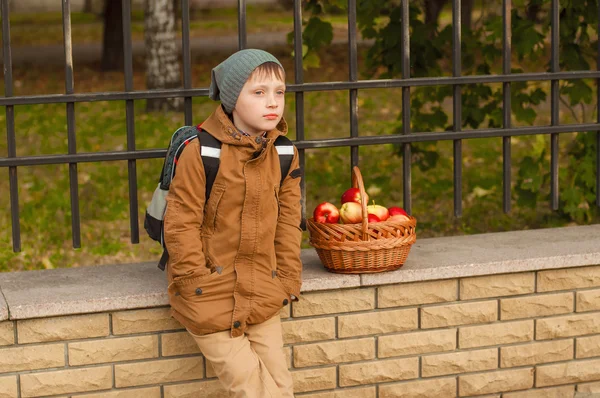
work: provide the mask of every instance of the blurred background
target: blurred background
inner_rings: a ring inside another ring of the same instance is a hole
[[[362,146],[359,150],[359,163],[370,198],[385,206],[403,206],[403,190],[410,189],[419,238],[599,223],[596,181],[597,131],[584,129],[559,135],[559,206],[555,211],[550,207],[550,135],[519,135],[511,138],[511,211],[503,212],[503,145],[501,137],[465,139],[462,145],[462,216],[454,216],[453,140],[411,143],[411,187],[403,186],[402,147],[391,144]],[[160,174],[162,159],[136,160],[139,210],[140,244],[131,244],[127,161],[83,162],[76,167],[81,221],[81,248],[73,249],[68,165],[17,167],[21,252],[13,252],[8,168],[0,167],[0,271],[9,271],[159,260],[162,249],[143,231],[143,216]],[[544,73],[552,70],[551,0],[514,0],[510,6],[512,45],[503,53],[503,2],[499,0],[462,0],[461,74],[466,75],[502,74],[502,62],[507,55],[512,73]],[[464,130],[551,125],[551,83],[548,78],[510,83],[510,125],[503,121],[503,83],[474,83],[461,86],[462,120],[453,121],[452,86],[446,84],[412,87],[410,93],[410,131],[420,133],[449,131],[457,124]],[[12,63],[12,96],[65,95],[66,84],[63,18],[60,0],[8,1]],[[124,92],[125,88],[122,0],[72,0],[70,14],[73,49],[74,93]],[[171,0],[131,1],[132,90],[147,90],[182,87],[181,2]],[[348,3],[340,0],[303,0],[303,82],[349,81]],[[358,80],[402,78],[400,0],[357,1]],[[238,0],[190,0],[191,88],[208,88],[211,69],[238,48]],[[410,77],[435,78],[452,76],[452,1],[424,0],[410,3]],[[574,0],[560,6],[560,41],[556,48],[560,72],[598,70],[598,5],[596,1]],[[268,50],[277,56],[286,68],[288,83],[294,83],[294,0],[246,1],[247,46]],[[68,154],[66,103],[14,105],[16,156]],[[78,153],[122,151],[127,149],[126,105],[124,100],[75,102],[76,149]],[[306,216],[323,200],[338,204],[342,193],[350,186],[350,148],[306,149]],[[134,100],[135,149],[165,149],[173,132],[185,123],[182,98]],[[349,90],[309,91],[304,94],[304,139],[342,138],[350,135]],[[360,136],[382,136],[402,133],[402,88],[373,88],[358,91],[358,131]],[[562,125],[595,125],[598,120],[598,91],[595,77],[559,80],[558,122]],[[193,123],[198,124],[210,115],[217,104],[201,95],[192,99]],[[286,95],[286,114],[292,140],[296,138],[295,93]],[[8,157],[6,112],[0,112],[0,157]],[[309,247],[306,232],[302,247]],[[0,92],[8,92],[4,80]]]

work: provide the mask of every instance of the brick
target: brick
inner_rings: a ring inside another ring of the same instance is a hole
[[[211,380],[209,381],[205,381],[181,384],[168,385],[164,386],[164,398],[223,398],[229,396],[219,380]]]
[[[202,357],[196,357],[162,360],[127,364],[115,365],[115,384],[117,388],[171,382],[201,379],[203,374],[203,362]]]
[[[589,267],[584,267],[542,271],[538,272],[537,278],[537,291],[541,292],[561,290],[568,290],[600,286],[600,266],[591,266]]]
[[[536,370],[536,386],[540,387],[564,384],[569,384],[590,381],[600,380],[600,359],[586,360],[566,362],[557,364],[538,366]]]
[[[292,347],[284,347],[283,349],[285,353],[286,361],[287,365],[288,363],[288,368],[292,368]]]
[[[383,311],[354,315],[338,316],[338,336],[342,338],[377,334],[381,334],[418,329],[418,312],[417,308]]]
[[[292,312],[294,317],[298,317],[349,312],[374,309],[374,302],[375,296],[374,289],[352,289],[350,290],[344,290],[304,294],[301,300],[292,304]]]
[[[591,357],[600,356],[600,335],[596,335],[598,336],[582,337],[576,339],[576,354],[577,358],[586,358]]]
[[[466,324],[485,323],[497,320],[497,301],[483,301],[481,302],[475,302],[456,304],[444,305],[421,308],[421,328],[425,329],[461,325]]]
[[[547,318],[536,320],[536,340],[550,339],[600,333],[600,313],[590,313],[584,314]]]
[[[141,397],[148,398],[161,398],[160,387],[156,386],[158,387],[141,388],[112,391],[107,391],[100,393],[93,394],[77,395],[71,397],[73,398],[137,398]]]
[[[287,318],[291,317],[291,306],[292,305],[288,304],[282,308],[280,312],[280,318],[284,319]]]
[[[17,381],[17,376],[6,376],[4,377],[0,377],[0,398],[18,398]]]
[[[485,298],[517,295],[533,293],[535,290],[535,274],[532,272],[524,273],[497,275],[466,278],[460,280],[460,300]]]
[[[125,338],[118,338],[71,343],[68,345],[69,359],[69,365],[74,366],[141,359],[158,358],[158,336],[154,335],[152,336],[140,336]]]
[[[156,309],[135,310],[112,313],[113,334],[117,335],[161,331],[183,329],[180,323],[170,316],[170,310],[167,308],[154,308]]]
[[[379,398],[443,398],[454,397],[456,393],[456,378],[452,377],[453,378],[441,378],[389,384],[381,385],[379,389]]]
[[[495,348],[491,349],[476,350],[443,354],[424,356],[421,359],[421,371],[422,377],[429,377],[479,371],[496,369],[498,366],[498,350]]]
[[[190,334],[186,331],[182,332],[168,333],[161,334],[161,356],[171,356],[193,354],[197,354],[201,353],[199,348],[196,342]]]
[[[351,388],[339,389],[334,391],[330,391],[310,394],[302,395],[302,398],[376,398],[376,387],[368,387],[366,388],[360,387],[358,388]]]
[[[573,340],[569,339],[567,340],[559,340],[544,342],[540,342],[529,344],[505,347],[501,347],[501,368],[522,366],[561,361],[573,359],[574,353],[574,347]]]
[[[457,280],[441,280],[439,281],[421,282],[384,286],[378,288],[378,307],[383,308],[438,303],[452,301],[456,301],[458,297]]]
[[[534,334],[534,320],[527,320],[525,321],[503,322],[480,326],[462,327],[458,329],[459,345],[460,349],[495,345],[508,344],[529,341],[533,340]]]
[[[404,358],[402,359],[396,359],[367,362],[339,366],[339,385],[342,387],[404,380],[418,378],[418,358]]]
[[[329,318],[320,318],[301,320],[297,320],[282,322],[282,329],[284,344],[289,344],[301,342],[306,342],[335,339],[335,318],[331,317]]]
[[[11,321],[6,321],[4,322],[0,322],[0,346],[10,345],[14,344],[14,323]]]
[[[534,377],[534,372],[533,368],[521,368],[523,369],[504,370],[475,374],[459,376],[459,396],[461,397],[519,390],[529,389],[533,387]]]
[[[293,347],[294,366],[298,368],[302,367],[324,365],[338,363],[359,361],[375,358],[375,342],[374,338],[364,338],[366,339],[348,340],[344,340],[329,342],[325,342],[314,344],[304,344]]]
[[[205,359],[206,373],[206,377],[209,378],[213,378],[217,377],[217,376],[212,365],[208,359]]]
[[[98,391],[112,388],[112,366],[95,367],[76,369],[70,369],[57,371],[25,374],[20,374],[21,396],[24,398],[53,395],[76,393],[90,391]]]
[[[446,330],[418,332],[402,334],[383,336],[378,337],[378,357],[383,358],[397,356],[411,355],[435,352],[451,351],[456,349],[456,329],[446,329]]]
[[[501,319],[506,320],[537,317],[570,313],[574,310],[574,298],[572,293],[558,293],[556,294],[548,294],[501,300]]]
[[[64,344],[45,344],[47,345],[21,346],[0,349],[0,373],[15,372],[26,370],[32,370],[52,368],[65,366],[65,349]]]
[[[294,392],[297,393],[322,390],[328,389],[332,389],[336,387],[336,367],[328,367],[326,368],[319,368],[297,371],[293,371],[292,375],[294,386]]]
[[[46,318],[17,321],[18,337],[19,344],[39,342],[46,342],[109,336],[109,321],[108,314],[92,314],[90,315],[84,315]]]
[[[535,389],[526,391],[507,393],[503,394],[503,398],[573,398],[574,394],[574,386],[562,386],[562,387]]]
[[[576,293],[576,312],[595,311],[600,310],[600,289],[594,289],[596,290],[581,291]]]
[[[578,392],[587,393],[596,393],[600,394],[600,382],[591,382],[593,383],[588,383],[578,384],[577,386],[577,390]]]

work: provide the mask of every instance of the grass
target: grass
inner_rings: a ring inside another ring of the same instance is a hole
[[[157,261],[161,251],[158,244],[147,237],[143,228],[144,212],[153,192],[162,163],[161,158],[136,161],[136,173],[140,243],[131,245],[127,162],[81,163],[77,167],[82,249],[73,249],[72,244],[68,165],[18,167],[19,209],[22,249],[19,253],[12,253],[10,210],[0,213],[0,271],[82,266],[96,264]],[[509,215],[502,213],[502,138],[463,140],[462,218],[453,215],[453,146],[451,141],[423,144],[439,150],[440,159],[436,167],[425,172],[416,167],[412,167],[412,190],[413,214],[418,218],[418,238],[560,226],[567,225],[566,221],[550,210],[548,203],[541,203],[537,209],[518,208],[513,199],[513,210]],[[17,155],[24,156],[68,153],[65,104],[15,105],[15,123],[17,135]],[[76,103],[77,152],[121,151],[126,148],[126,122],[124,101]],[[307,217],[318,203],[325,201],[338,203],[340,195],[350,185],[350,148],[306,150],[306,201]],[[367,191],[376,202],[386,206],[403,205],[402,160],[395,146],[388,144],[360,147],[360,165]],[[349,95],[345,90],[305,93],[305,138],[310,139],[345,137],[349,135]],[[389,135],[398,127],[400,89],[371,89],[359,91],[359,135]],[[171,133],[185,122],[182,112],[145,114],[145,100],[135,101],[136,149],[165,148]],[[64,92],[64,68],[59,66],[21,65],[14,69],[15,95],[34,95]],[[123,74],[98,72],[97,65],[75,65],[75,92],[119,91],[123,89]],[[322,52],[322,69],[305,71],[305,82],[347,80],[346,48],[333,46]],[[530,152],[534,144],[549,147],[549,136],[512,138],[513,185],[516,178],[518,161]],[[208,55],[195,59],[192,71],[194,87],[208,87],[210,69],[222,59],[222,55]],[[216,103],[205,98],[193,98],[193,120],[198,124],[214,110]],[[290,138],[295,139],[295,95],[288,94],[285,117],[290,127]],[[293,76],[293,62],[289,48],[272,50],[285,65],[289,81]],[[142,59],[134,59],[134,89],[146,89]],[[10,209],[8,178],[1,178],[0,185],[0,208]],[[0,156],[7,156],[5,113],[0,113]],[[548,124],[548,103],[539,105],[539,125]],[[565,148],[574,135],[562,134],[561,151]],[[561,123],[569,122],[570,113],[562,109]],[[91,23],[82,17],[73,17],[82,26]],[[302,247],[309,247],[305,233]],[[221,11],[234,20],[236,15]]]
[[[11,15],[11,43],[12,47],[26,46],[63,45],[63,36],[62,15],[59,11],[49,13],[23,14]],[[190,37],[221,36],[225,34],[237,34],[237,10],[229,8],[199,10],[191,14],[190,23]],[[267,32],[286,32],[293,29],[293,10],[288,11],[272,5],[247,5],[247,33],[251,34]],[[81,44],[100,43],[103,35],[103,17],[87,13],[73,12],[71,16],[71,24],[73,44]],[[132,11],[131,23],[132,40],[144,40],[144,26],[143,11]],[[347,25],[347,16],[330,15],[324,18],[332,23],[336,30],[345,30]],[[181,37],[181,24],[179,21],[178,36]],[[264,23],[266,18],[269,23]]]

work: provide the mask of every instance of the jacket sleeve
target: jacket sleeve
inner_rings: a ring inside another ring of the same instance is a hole
[[[302,236],[302,232],[300,227],[301,221],[301,197],[299,165],[299,159],[297,150],[294,146],[294,155],[290,169],[280,188],[279,193],[280,217],[276,228],[275,239],[275,250],[277,261],[277,273],[280,280],[290,295],[294,295],[296,302],[300,294],[300,290],[302,282],[302,264],[300,258],[300,248]]]
[[[206,267],[206,262],[203,250],[201,235],[205,197],[205,184],[206,180],[204,168],[200,153],[198,140],[194,140],[184,149],[178,161],[175,176],[172,181],[166,200],[167,204],[164,220],[164,237],[167,250],[169,254],[169,261],[168,265],[172,276],[175,280],[193,276],[200,276],[211,272]]]

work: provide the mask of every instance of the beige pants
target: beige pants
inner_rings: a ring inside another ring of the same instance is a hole
[[[293,398],[293,383],[284,352],[280,318],[278,314],[261,324],[248,326],[245,335],[231,338],[230,331],[226,331],[200,336],[190,333],[195,340],[206,359],[212,364],[213,368],[219,379],[232,398]]]

